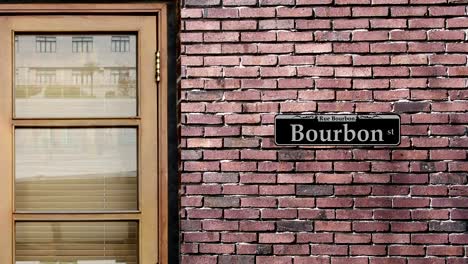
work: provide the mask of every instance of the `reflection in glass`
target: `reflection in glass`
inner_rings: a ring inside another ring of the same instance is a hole
[[[127,117],[136,116],[137,102],[136,35],[38,35],[20,34],[15,36],[16,45],[15,62],[16,74],[15,87],[15,116],[20,118],[83,117]]]
[[[106,222],[17,222],[16,227],[15,256],[16,264],[126,264],[137,264],[138,260],[138,223],[133,221],[128,222],[120,221]]]
[[[54,128],[50,129],[38,128],[17,128],[15,132],[15,203],[17,211],[100,211],[137,210],[137,130],[133,128]]]

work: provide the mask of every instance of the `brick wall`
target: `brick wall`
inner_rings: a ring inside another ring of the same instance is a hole
[[[465,0],[184,0],[181,12],[181,113],[181,241],[182,263],[211,263],[360,264],[468,264],[468,247],[467,221],[468,217],[467,155],[468,147],[467,33],[468,20]],[[273,120],[276,113],[312,113],[351,112],[398,112],[402,119],[402,141],[399,147],[311,148],[276,147],[273,141]]]

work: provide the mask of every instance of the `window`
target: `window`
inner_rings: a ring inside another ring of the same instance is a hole
[[[41,53],[55,53],[56,51],[56,37],[38,36],[36,38],[36,52]]]
[[[113,70],[111,73],[111,84],[116,85],[117,85],[120,83],[125,82],[130,80],[130,75],[128,70]]]
[[[93,72],[87,71],[75,71],[72,73],[73,83],[73,84],[77,85],[81,85],[88,86],[93,84]]]
[[[72,51],[75,53],[88,53],[93,51],[93,37],[73,37],[72,40]]]
[[[55,84],[56,82],[56,71],[54,70],[36,70],[36,84],[41,85],[46,85]]]
[[[15,52],[19,52],[19,40],[17,36],[15,36]]]
[[[91,263],[141,264],[152,263],[167,264],[167,184],[167,146],[165,117],[167,105],[165,81],[157,82],[155,78],[155,49],[167,45],[158,37],[160,27],[158,14],[165,5],[145,4],[126,5],[114,4],[73,4],[68,7],[81,11],[71,14],[63,11],[67,5],[31,5],[21,11],[14,8],[15,16],[0,10],[0,35],[8,37],[0,38],[0,66],[5,73],[0,72],[0,118],[0,146],[6,150],[0,159],[3,174],[0,178],[0,264]],[[115,69],[126,69],[118,77],[120,83],[132,80],[130,85],[109,85],[110,72]],[[120,36],[115,48],[116,53],[109,49],[109,41],[115,36]],[[21,53],[15,52],[14,41],[16,37],[24,48]],[[14,73],[26,76],[23,84],[16,83]],[[131,85],[134,92],[127,93],[120,90]],[[106,12],[106,16],[92,14],[92,9],[99,13]],[[76,42],[75,49],[63,46]],[[135,15],[135,10],[143,10],[144,15]],[[91,49],[101,51],[90,56]],[[34,52],[48,53],[47,58]]]
[[[111,48],[112,52],[129,52],[130,44],[130,38],[127,36],[113,36],[111,40]]]

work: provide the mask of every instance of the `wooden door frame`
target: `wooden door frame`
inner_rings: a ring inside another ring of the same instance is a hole
[[[167,38],[168,20],[168,8],[167,4],[159,3],[141,3],[109,4],[103,3],[97,4],[79,3],[51,4],[44,3],[38,4],[18,4],[0,4],[0,15],[4,16],[13,15],[15,16],[22,15],[26,16],[31,15],[96,15],[100,14],[111,15],[147,15],[156,16],[157,22],[157,49],[160,53],[160,74],[162,78],[157,84],[157,100],[153,103],[157,103],[157,120],[154,120],[157,128],[157,134],[154,139],[157,143],[158,197],[155,197],[155,205],[158,209],[157,215],[158,223],[158,233],[156,239],[159,241],[157,250],[158,254],[158,264],[164,264],[168,263],[168,227],[169,223],[168,214],[168,175],[169,171],[168,164],[168,117],[167,113],[168,105],[168,61],[168,42]],[[11,150],[13,142],[0,139],[0,146],[6,147]],[[2,168],[2,176],[12,177],[12,168]],[[9,221],[12,222],[12,206],[5,203],[0,203],[0,206],[8,206],[10,209]],[[11,249],[11,245],[0,245],[0,250]],[[7,227],[8,233],[13,234],[12,226]],[[13,98],[0,98],[0,100],[13,100]],[[4,225],[6,221],[0,221],[0,225]],[[8,88],[12,89],[12,87],[0,87],[0,89]],[[1,108],[0,111],[6,110]],[[11,195],[12,192],[7,192]]]

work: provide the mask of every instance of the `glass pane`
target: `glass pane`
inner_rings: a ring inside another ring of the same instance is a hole
[[[20,34],[15,36],[16,43],[15,66],[16,70],[15,91],[15,116],[19,118],[102,117],[131,117],[137,115],[137,80],[136,35],[129,34],[125,35],[42,35]]]
[[[137,128],[54,128],[50,129],[38,128],[17,128],[15,132],[15,200],[16,210],[23,211],[100,211],[137,210]]]
[[[138,226],[137,222],[131,222],[116,221],[112,222],[16,222],[16,243],[15,254],[16,264],[132,264],[136,264],[138,260]]]

